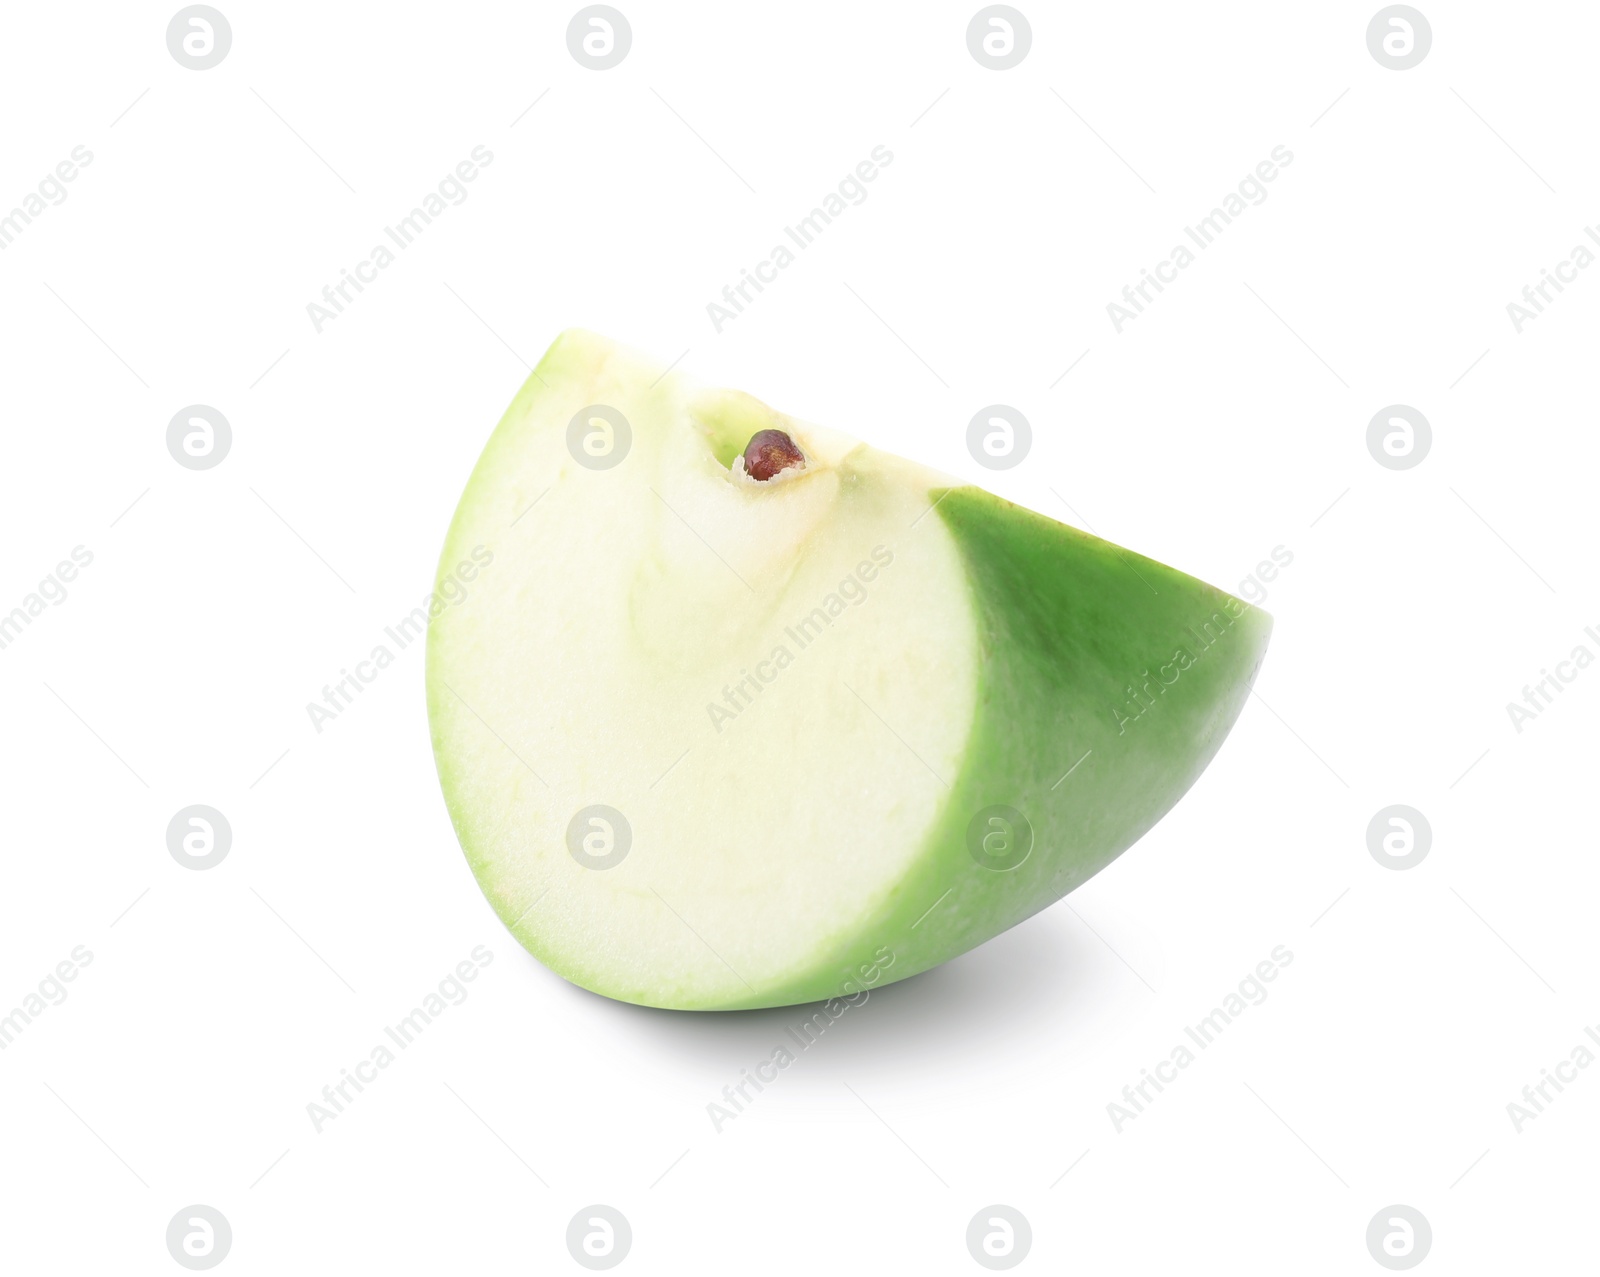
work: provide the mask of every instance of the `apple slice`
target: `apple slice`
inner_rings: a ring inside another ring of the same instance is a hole
[[[588,332],[560,336],[508,409],[472,474],[443,547],[439,597],[428,638],[428,702],[438,770],[455,829],[483,892],[519,941],[565,979],[615,999],[673,1009],[736,1009],[846,997],[936,966],[1042,910],[1100,870],[1158,821],[1208,765],[1241,709],[1268,642],[1271,618],[1221,590],[893,455],[782,415],[740,392],[709,390]]]

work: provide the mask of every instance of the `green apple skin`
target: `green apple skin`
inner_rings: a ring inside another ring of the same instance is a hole
[[[457,835],[487,898],[522,945],[563,978],[617,1000],[682,1010],[735,1010],[855,997],[963,954],[1065,896],[1145,834],[1197,780],[1239,715],[1267,646],[1272,618],[1222,590],[937,473],[786,417],[737,392],[706,392],[595,335],[571,331],[557,340],[505,414],[464,493],[440,560],[440,583],[481,544],[493,542],[496,558],[465,602],[432,616],[428,648],[428,700],[438,772]],[[898,557],[870,598],[773,693],[725,734],[685,735],[684,715],[758,631],[772,586],[862,555],[879,531]],[[603,873],[575,864],[562,833],[583,803],[616,795],[636,825],[629,860]],[[572,464],[561,441],[575,412],[595,402],[616,405],[633,424],[634,454],[602,477]],[[809,469],[791,486],[729,487],[727,466],[761,428],[784,428],[806,449]],[[609,755],[656,739],[652,775],[691,742],[668,783],[616,785]],[[623,660],[659,666],[607,702]],[[775,757],[785,772],[764,809],[752,813],[748,791],[774,779]],[[605,681],[573,654],[593,651],[612,663]],[[990,843],[981,816],[995,806],[1010,809]],[[691,543],[645,491],[685,525],[713,530]],[[594,702],[616,721],[595,728],[583,708]],[[731,566],[763,584],[743,594]],[[988,855],[1030,843],[1025,859]]]
[[[1243,707],[1268,644],[1271,616],[1194,578],[969,486],[933,493],[937,512],[960,545],[982,617],[983,696],[967,753],[971,763],[954,782],[938,832],[893,897],[861,929],[860,938],[787,986],[769,991],[749,1006],[823,1000],[920,973],[981,944],[1057,901],[1105,867],[1160,820],[1208,766]],[[1004,871],[984,867],[972,855],[968,828],[972,815],[992,805],[1015,807],[1032,826],[1033,850],[1022,864]]]

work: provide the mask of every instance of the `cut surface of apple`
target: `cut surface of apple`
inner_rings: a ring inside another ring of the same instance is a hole
[[[522,945],[567,980],[615,999],[673,1009],[737,1009],[841,998],[926,970],[995,936],[1080,886],[1155,824],[1206,768],[1241,709],[1267,644],[1271,617],[1221,590],[914,463],[781,414],[742,393],[710,389],[593,334],[571,330],[554,343],[507,411],[470,476],[439,564],[442,606],[429,624],[427,691],[436,763],[455,830],[483,892]],[[760,431],[782,431],[804,459],[791,465],[780,443],[766,481],[745,472],[743,450]],[[441,583],[488,559],[459,590]]]

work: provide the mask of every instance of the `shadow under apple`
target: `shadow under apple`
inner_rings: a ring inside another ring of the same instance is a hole
[[[697,1012],[665,1010],[612,1001],[562,981],[569,996],[604,1004],[607,1010],[634,1023],[647,1041],[644,1049],[669,1052],[682,1066],[725,1072],[769,1057],[782,1044],[797,1056],[824,1053],[846,1067],[902,1066],[919,1059],[944,1064],[970,1057],[994,1060],[997,1050],[1039,1049],[1094,1037],[1149,998],[1149,992],[1068,909],[1047,909],[977,948],[927,972],[872,990],[868,998],[829,1019],[822,1002],[744,1011]]]

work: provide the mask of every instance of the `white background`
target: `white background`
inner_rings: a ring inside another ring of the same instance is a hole
[[[1596,670],[1518,734],[1504,709],[1600,622],[1593,576],[1594,358],[1600,271],[1586,272],[1519,335],[1505,309],[1597,219],[1593,7],[1425,4],[1434,46],[1412,71],[1380,67],[1364,41],[1376,4],[1026,5],[1034,45],[1014,71],[985,70],[965,47],[975,4],[623,5],[634,41],[620,67],[592,72],[567,52],[568,8],[222,3],[234,44],[214,70],[186,70],[166,50],[164,5],[8,6],[0,65],[0,212],[83,144],[94,161],[0,256],[1,611],[10,611],[78,544],[95,561],[0,657],[5,815],[0,1011],[16,1005],[78,944],[94,961],[0,1056],[0,1263],[12,1273],[178,1272],[162,1238],[180,1206],[211,1204],[234,1228],[225,1272],[571,1272],[567,1220],[594,1201],[622,1210],[635,1235],[623,1272],[974,1272],[965,1225],[991,1202],[1021,1210],[1035,1237],[1022,1271],[1377,1273],[1364,1233],[1380,1207],[1407,1203],[1432,1223],[1431,1272],[1590,1269],[1600,1068],[1588,1069],[1518,1134],[1505,1108],[1599,1022],[1592,804]],[[1231,589],[1281,545],[1294,561],[1268,588],[1277,630],[1254,697],[1204,779],[1148,837],[1067,901],[939,970],[872,994],[718,1135],[705,1106],[776,1046],[800,1009],[697,1017],[619,1006],[562,983],[518,948],[481,898],[452,836],[429,756],[419,644],[319,736],[304,709],[426,595],[446,523],[487,433],[546,345],[566,326],[589,327],[780,407],[929,463]],[[469,994],[319,1135],[305,1109],[478,944],[495,955]],[[705,306],[881,143],[893,165],[721,335]],[[1106,1109],[1278,944],[1295,956],[1269,993],[1119,1134]],[[444,215],[320,335],[305,308],[480,143],[495,159]],[[1280,144],[1293,165],[1120,336],[1105,308]],[[1018,406],[1035,430],[1025,464],[993,474],[965,452],[966,421],[990,402]],[[193,802],[224,811],[235,839],[222,865],[193,873],[167,854],[167,820]],[[235,439],[215,470],[184,470],[166,452],[168,419],[195,402],[223,412]],[[1364,444],[1372,414],[1400,402],[1428,417],[1434,446],[1413,470],[1383,469]],[[1433,850],[1403,873],[1374,863],[1365,827],[1393,802],[1427,815]]]

